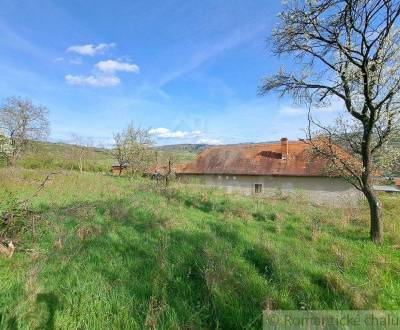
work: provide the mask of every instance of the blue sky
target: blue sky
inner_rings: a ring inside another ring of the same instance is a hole
[[[150,128],[158,144],[187,143],[229,143],[271,141],[284,136],[293,139],[302,137],[306,121],[304,111],[294,106],[289,98],[280,99],[274,94],[263,97],[257,96],[257,88],[264,76],[276,72],[281,65],[291,65],[290,61],[273,57],[267,47],[266,40],[277,21],[277,14],[281,8],[281,0],[223,1],[219,0],[189,1],[165,0],[161,1],[45,0],[0,0],[0,98],[17,95],[31,98],[36,102],[47,106],[50,111],[51,141],[69,141],[74,133],[108,145],[114,132],[122,129],[131,121],[143,128]]]

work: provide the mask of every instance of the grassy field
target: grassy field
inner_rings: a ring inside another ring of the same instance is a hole
[[[102,174],[66,172],[52,178],[45,188],[29,205],[30,212],[23,215],[18,226],[12,231],[17,249],[12,258],[0,257],[0,328],[126,329],[217,328],[261,328],[261,312],[266,309],[400,309],[400,226],[398,222],[400,198],[394,195],[383,196],[386,225],[386,237],[384,245],[376,246],[369,241],[366,206],[347,208],[320,207],[305,202],[301,197],[268,199],[235,196],[216,191],[175,185],[165,190],[146,180],[107,176]],[[4,197],[13,192],[20,200],[33,194],[47,172],[38,170],[4,170],[0,171],[1,191]]]
[[[32,169],[45,169],[58,170],[62,169],[69,170],[79,170],[79,160],[80,148],[74,145],[68,144],[31,141],[27,150],[19,158],[16,165],[23,168]],[[104,172],[109,171],[111,165],[115,162],[110,151],[109,150],[102,148],[87,147],[84,153],[83,160],[83,167],[85,171],[98,172]]]
[[[31,141],[27,149],[16,162],[16,166],[28,169],[68,170],[79,170],[79,155],[81,152],[79,147],[71,144],[54,143]],[[86,147],[84,152],[83,161],[83,169],[87,172],[101,172],[106,173],[111,169],[111,165],[116,162],[110,149],[90,147]],[[171,158],[177,163],[182,163],[193,160],[197,154],[197,150],[187,150],[173,149],[171,145],[165,148],[161,146],[153,149],[157,154],[157,158],[162,162],[167,163],[166,159]]]

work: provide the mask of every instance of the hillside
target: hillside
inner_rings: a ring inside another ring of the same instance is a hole
[[[82,152],[80,146],[71,144],[31,141],[27,150],[18,160],[16,166],[28,169],[53,169],[58,170],[62,169],[69,170],[79,170],[78,164],[80,155]],[[110,149],[93,147],[85,147],[83,154],[83,165],[84,171],[95,172],[108,172],[112,164],[116,162]],[[201,149],[200,145],[190,145],[194,147],[184,149],[184,145],[168,145],[170,146],[154,147],[158,154],[157,158],[161,160],[166,158],[172,156],[175,161],[179,163],[193,160]],[[206,145],[201,146],[206,147]]]
[[[168,145],[156,146],[155,148],[159,150],[172,151],[184,151],[197,153],[205,149],[206,148],[211,147],[211,145],[203,144],[171,144],[173,145]]]
[[[18,160],[16,165],[20,167],[31,169],[61,169],[78,170],[78,160],[82,152],[79,146],[70,144],[45,142],[31,141],[27,150]],[[84,171],[88,171],[97,172],[108,171],[112,163],[114,162],[113,157],[109,149],[93,147],[85,147],[83,154]]]
[[[400,283],[397,278],[400,267],[400,226],[397,220],[400,209],[399,196],[383,195],[386,236],[385,243],[377,246],[369,241],[367,207],[320,207],[306,202],[300,195],[287,199],[278,196],[274,199],[244,197],[227,194],[214,190],[175,185],[166,190],[147,180],[116,177],[92,173],[65,172],[52,178],[41,193],[29,205],[29,212],[8,231],[16,243],[16,253],[10,258],[0,257],[0,328],[35,328],[140,329],[215,328],[232,329],[261,327],[261,312],[265,309],[397,309],[400,304]],[[0,173],[1,193],[0,211],[5,209],[12,192],[20,199],[32,195],[47,172],[36,170],[2,169]],[[6,229],[3,225],[0,229],[3,237]]]
[[[190,161],[196,158],[197,154],[206,148],[211,147],[211,145],[203,144],[172,144],[174,145],[169,145],[157,146],[153,148],[167,155],[175,155],[176,160],[180,163]]]

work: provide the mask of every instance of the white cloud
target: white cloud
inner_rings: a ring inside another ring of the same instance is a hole
[[[119,72],[139,73],[140,69],[138,65],[118,60],[113,60],[98,61],[93,67],[91,75],[75,75],[69,74],[65,76],[66,83],[73,85],[84,85],[96,87],[106,87],[119,85],[121,83],[121,79],[116,74]],[[101,43],[97,45],[92,44],[76,45],[69,47],[65,52],[71,52],[79,54],[79,55],[92,56],[103,53],[116,45],[113,43]],[[82,58],[76,57],[69,60],[69,63],[78,65],[82,63]]]
[[[115,43],[111,43],[107,44],[105,43],[101,43],[97,45],[90,44],[80,45],[74,45],[69,47],[66,51],[69,52],[73,52],[77,53],[81,55],[90,56],[95,56],[95,55],[104,53],[107,50],[115,46]]]
[[[138,73],[140,69],[138,65],[129,63],[112,60],[105,60],[107,61],[102,61],[98,62],[95,66],[99,71],[106,73],[112,74],[119,71],[123,72],[127,72]]]
[[[180,131],[182,130],[173,131],[167,128],[160,127],[160,128],[149,129],[149,133],[157,137],[157,138],[168,139],[185,139],[188,141],[193,141],[190,143],[206,144],[213,145],[222,144],[222,140],[207,137],[204,132],[198,130],[192,131]],[[196,138],[198,140],[192,140]]]
[[[95,87],[104,87],[115,86],[119,84],[120,84],[120,80],[118,77],[114,76],[93,76],[95,75],[86,76],[66,75],[65,78],[66,83],[70,84],[71,85],[85,85]]]
[[[62,57],[58,57],[54,59],[53,62],[58,63],[56,62],[61,62],[65,59]]]
[[[202,138],[197,141],[198,144],[204,144],[215,145],[222,144],[222,141],[218,139],[206,138]]]
[[[150,129],[149,132],[150,134],[155,136],[159,138],[174,138],[179,139],[188,138],[199,137],[203,135],[203,132],[199,131],[192,131],[190,132],[177,130],[179,131],[172,131],[170,130],[171,129],[159,127],[161,128]]]

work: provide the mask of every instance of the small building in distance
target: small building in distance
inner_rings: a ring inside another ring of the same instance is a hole
[[[230,192],[238,192],[250,195],[259,193],[270,194],[287,194],[298,192],[302,193],[314,201],[328,202],[341,200],[348,201],[356,201],[360,196],[360,192],[342,178],[336,177],[329,177],[324,174],[325,161],[319,158],[311,159],[308,152],[310,146],[303,141],[290,141],[286,138],[282,138],[279,142],[256,144],[243,144],[218,146],[207,148],[200,153],[195,161],[177,167],[176,173],[182,180],[189,180],[209,185],[223,187]]]
[[[166,165],[159,165],[151,167],[145,171],[142,175],[146,177],[155,178],[160,178],[170,174],[171,172],[174,173],[174,169],[173,168],[169,168],[168,164]],[[129,165],[130,164],[126,163],[121,165],[117,164],[113,164],[111,168],[111,173],[114,175],[122,175],[126,174],[129,169]]]
[[[111,168],[111,173],[114,175],[122,175],[126,173],[128,166],[128,164],[121,164],[123,165],[117,164],[113,164]]]

